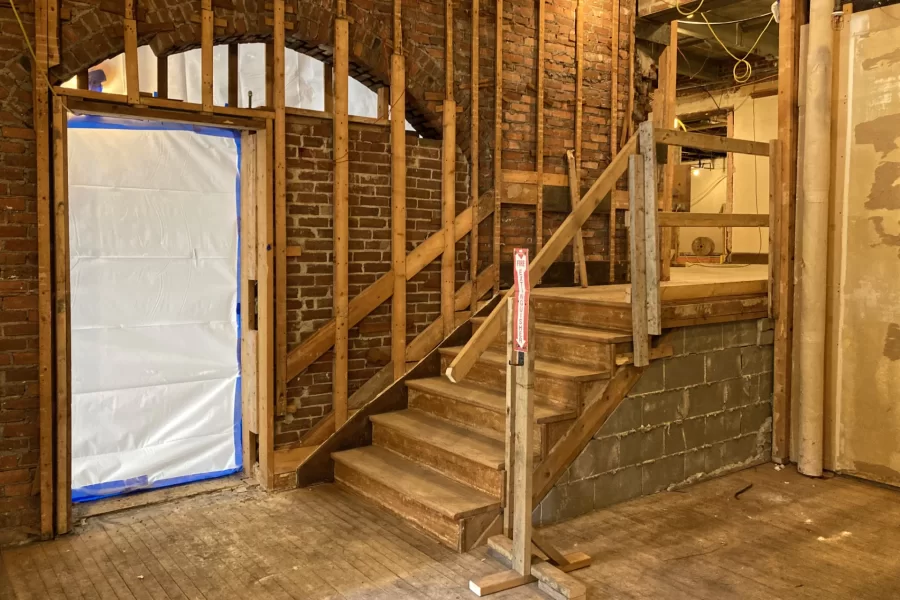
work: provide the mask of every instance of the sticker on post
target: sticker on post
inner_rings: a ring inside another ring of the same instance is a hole
[[[513,340],[515,352],[527,352],[529,343],[528,334],[528,318],[530,291],[529,266],[529,256],[527,248],[515,248],[514,253],[514,273],[515,277],[514,306],[514,333]]]

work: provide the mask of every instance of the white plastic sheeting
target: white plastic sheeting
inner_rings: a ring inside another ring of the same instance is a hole
[[[237,471],[241,462],[238,299],[238,143],[230,131],[88,117],[69,119],[69,176],[72,391],[72,488],[75,501],[213,477]]]

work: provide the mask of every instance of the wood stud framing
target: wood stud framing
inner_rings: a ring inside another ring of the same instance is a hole
[[[228,107],[239,107],[239,45],[235,43],[228,45]]]
[[[273,107],[275,112],[274,125],[274,192],[275,246],[275,394],[276,414],[280,416],[286,413],[287,321],[287,282],[286,251],[287,241],[286,218],[286,158],[285,85],[285,35],[284,31],[285,9],[284,0],[274,0],[274,14],[273,63],[274,67],[273,80]]]
[[[543,245],[543,198],[544,176],[544,102],[545,24],[545,0],[538,0],[538,12],[537,61],[536,122],[536,156],[537,190],[535,229],[536,251],[540,251]]]
[[[618,145],[618,77],[619,55],[619,22],[621,7],[620,0],[612,0],[611,53],[611,77],[610,108],[611,112],[610,141],[610,153],[611,157],[617,153]],[[616,246],[617,212],[614,201],[611,196],[609,216],[609,283],[615,282]]]
[[[349,66],[349,24],[346,12],[346,0],[337,0],[337,15],[335,19],[334,88],[334,233],[334,311],[336,324],[334,349],[333,400],[336,427],[340,428],[347,419],[348,381],[349,292],[349,251],[348,247],[349,227],[349,155],[348,88]]]
[[[450,334],[455,327],[454,316],[455,272],[455,234],[454,230],[455,212],[456,148],[456,104],[454,99],[453,24],[453,0],[445,0],[445,98],[443,103],[442,174],[442,228],[444,235],[444,246],[441,264],[441,315],[443,320],[445,336]]]
[[[213,54],[214,16],[212,6],[212,0],[201,0],[201,99],[204,112],[212,112],[214,103]],[[278,28],[276,23],[276,37]]]
[[[480,164],[479,143],[479,136],[480,52],[480,5],[479,0],[472,0],[471,45],[471,75],[470,79],[471,95],[470,136],[471,158],[470,174],[471,188],[470,203],[475,213],[479,211],[479,168]],[[479,228],[476,223],[472,228],[470,240],[470,281],[475,283],[478,273],[479,237]],[[471,313],[475,313],[480,296],[473,292],[471,299]]]
[[[503,113],[503,41],[504,37],[503,26],[503,0],[496,0],[495,43],[495,63],[494,154],[493,168],[494,178],[494,197],[492,253],[492,262],[499,267],[501,263],[501,207],[503,192],[502,171],[502,154],[503,138],[502,131]],[[495,271],[495,280],[493,292],[496,296],[500,291],[500,268]]]
[[[256,149],[257,165],[256,170],[258,195],[257,220],[257,287],[258,301],[257,305],[258,381],[258,408],[259,482],[266,489],[273,489],[274,483],[275,342],[274,302],[274,234],[272,168],[272,147],[274,131],[274,122],[267,119],[265,131],[257,132]]]
[[[125,0],[124,35],[125,59],[126,93],[129,104],[140,104],[140,98],[138,60],[138,45],[135,0]]]
[[[391,84],[390,89],[392,189],[392,260],[393,282],[391,325],[392,329],[391,358],[394,379],[401,377],[405,373],[407,338],[406,296],[407,273],[406,268],[406,183],[407,167],[406,163],[405,100],[405,64],[402,52],[402,35],[401,0],[394,0],[393,19],[394,52],[391,58]]]

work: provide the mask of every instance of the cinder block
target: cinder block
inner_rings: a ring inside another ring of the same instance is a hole
[[[723,466],[741,463],[758,456],[759,452],[757,449],[757,435],[753,434],[729,440],[724,443],[723,456]]]
[[[715,384],[723,388],[725,396],[725,408],[736,408],[755,403],[758,399],[758,378],[754,376],[728,380]]]
[[[648,368],[642,373],[638,381],[628,395],[633,396],[656,392],[664,389],[664,371],[663,367],[664,361],[657,360],[652,362]]]
[[[663,427],[664,433],[664,454],[669,455],[685,451],[686,443],[683,424],[682,422],[674,422]]]
[[[682,424],[682,429],[685,445],[685,449],[689,450],[703,446],[706,443],[705,438],[705,417],[699,417],[686,420]]]
[[[719,412],[725,409],[726,386],[719,384],[708,384],[689,388],[687,391],[689,400],[688,415],[692,417],[707,414]]]
[[[595,479],[594,496],[594,509],[598,509],[641,496],[642,490],[642,468],[638,466],[631,466],[614,472],[601,475]]]
[[[569,469],[570,482],[595,476],[619,468],[619,439],[614,436],[591,440]]]
[[[720,324],[709,324],[707,325],[700,325],[684,328],[684,343],[683,350],[685,354],[700,353],[723,349],[723,326]]]
[[[735,409],[733,410],[729,410],[724,413],[724,434],[726,439],[739,436],[741,433],[741,429],[742,411]]]
[[[731,348],[716,352],[708,353],[704,355],[706,364],[706,382],[714,382],[739,377],[741,373],[741,351],[747,347]],[[749,348],[755,348],[754,345]]]
[[[658,427],[647,431],[642,432],[641,441],[641,461],[645,461],[658,459],[664,455],[664,427]]]
[[[684,465],[684,458],[680,455],[676,455],[667,457],[642,465],[642,493],[646,495],[661,491],[673,484],[682,482],[685,478]]]
[[[774,345],[774,330],[766,330],[758,332],[757,344],[762,346],[763,345]]]
[[[594,437],[598,438],[627,432],[635,430],[641,427],[642,409],[642,402],[640,397],[629,397],[625,398]]]
[[[757,381],[758,391],[758,399],[761,401],[767,401],[771,402],[773,397],[774,376],[772,372],[765,373],[761,373],[758,377]]]
[[[594,493],[595,479],[586,479],[580,481],[554,487],[541,503],[540,523],[544,525],[556,523],[585,514],[593,510],[594,502]]]
[[[751,375],[773,371],[774,351],[772,346],[749,346],[741,348],[741,372],[745,375]]]
[[[705,473],[706,465],[706,456],[708,453],[708,448],[700,448],[686,452],[683,456],[684,464],[684,471],[685,479]]]
[[[619,438],[619,464],[623,467],[639,464],[643,461],[642,454],[642,447],[644,432],[640,431],[634,431]]]
[[[717,471],[725,465],[724,453],[725,451],[725,442],[714,444],[707,449],[706,455],[705,473],[711,473]]]
[[[772,417],[772,405],[766,401],[741,408],[741,434],[749,434],[759,432]],[[769,429],[771,429],[771,422],[769,422]]]
[[[752,345],[757,343],[758,331],[758,326],[757,321],[736,321],[723,324],[723,336],[724,346],[727,348]]]
[[[665,388],[669,390],[696,385],[704,382],[704,355],[699,354],[670,358],[664,361],[665,381]]]
[[[705,443],[709,444],[724,441],[728,437],[725,433],[725,413],[719,413],[712,415],[707,415],[705,423]]]
[[[684,354],[684,332],[686,328],[677,328],[669,331],[668,343],[672,344],[673,352],[673,356],[680,356]]]
[[[678,389],[646,395],[642,397],[642,425],[648,428],[683,419],[688,413],[688,403],[687,390]]]

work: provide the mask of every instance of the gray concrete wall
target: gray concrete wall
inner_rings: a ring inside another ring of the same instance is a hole
[[[535,525],[546,525],[572,518],[629,499],[679,487],[770,460],[773,375],[773,323],[768,319],[756,320],[682,328],[673,331],[674,357],[653,362],[621,404],[534,512]]]

